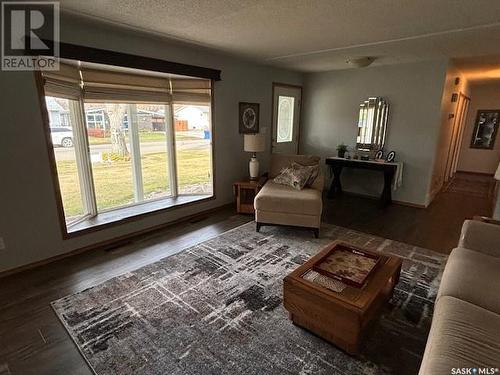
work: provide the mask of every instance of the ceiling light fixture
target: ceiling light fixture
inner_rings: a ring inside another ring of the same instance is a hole
[[[346,59],[346,63],[352,67],[357,68],[367,67],[373,63],[375,59],[374,57],[357,57],[353,58]]]

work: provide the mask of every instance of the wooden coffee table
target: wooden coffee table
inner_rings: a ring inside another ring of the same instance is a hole
[[[392,296],[394,288],[399,279],[402,262],[400,258],[377,253],[375,254],[383,256],[377,267],[370,275],[362,288],[345,285],[343,290],[337,292],[311,281],[306,280],[303,276],[334,247],[340,244],[350,246],[344,242],[335,241],[290,274],[284,278],[284,307],[288,310],[290,318],[294,324],[305,328],[332,343],[351,354],[356,354],[359,349],[360,342],[370,323],[378,317],[384,305]]]

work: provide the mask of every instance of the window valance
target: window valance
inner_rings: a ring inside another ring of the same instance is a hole
[[[76,99],[82,96],[85,101],[94,102],[106,101],[110,102],[159,103],[178,102],[201,103],[210,103],[212,80],[199,78],[172,76],[161,74],[141,74],[128,69],[121,71],[115,67],[108,69],[94,66],[88,67],[81,63],[75,61],[75,64],[60,62],[60,71],[52,71],[42,72],[45,79],[45,91],[47,95],[58,96],[70,99]]]

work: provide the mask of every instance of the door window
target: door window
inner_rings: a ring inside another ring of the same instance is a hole
[[[277,137],[277,143],[287,142],[291,142],[293,137],[293,128],[294,108],[294,104],[295,98],[288,96],[279,96],[278,100]]]

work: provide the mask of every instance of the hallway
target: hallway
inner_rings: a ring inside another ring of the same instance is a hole
[[[378,208],[378,201],[347,194],[335,199],[324,199],[324,221],[333,224],[430,249],[444,253],[448,253],[457,245],[463,221],[474,216],[491,216],[493,207],[494,180],[492,176],[458,172],[453,179],[436,197],[429,207],[423,209],[394,204],[384,209]]]

